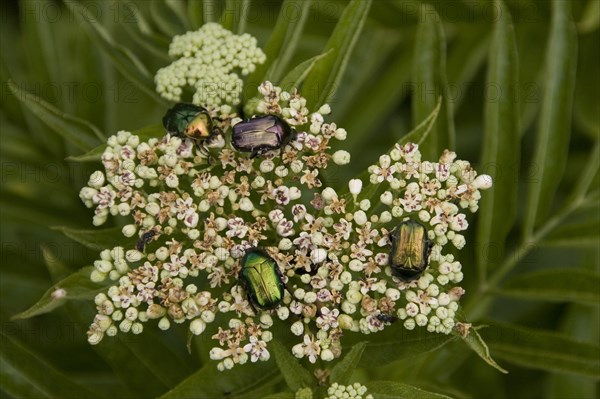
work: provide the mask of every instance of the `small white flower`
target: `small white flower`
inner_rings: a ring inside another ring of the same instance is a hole
[[[481,190],[489,189],[492,185],[492,177],[488,175],[483,174],[476,177],[473,183],[474,188],[483,189]]]
[[[349,190],[352,195],[356,196],[361,193],[362,187],[362,181],[359,179],[351,179],[349,182]]]
[[[357,225],[361,226],[365,224],[368,220],[366,214],[363,210],[360,210],[356,212],[355,211],[353,220],[355,221]]]
[[[246,352],[251,352],[251,361],[256,363],[259,359],[262,361],[266,361],[270,358],[270,354],[266,348],[266,342],[258,339],[254,336],[250,336],[250,343],[245,345],[243,349]]]
[[[350,153],[344,150],[338,150],[333,154],[332,158],[335,164],[338,165],[346,165],[350,163],[351,156]]]

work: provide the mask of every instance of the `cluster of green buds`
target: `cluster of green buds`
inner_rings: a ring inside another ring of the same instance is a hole
[[[300,359],[331,361],[342,354],[340,337],[345,333],[372,334],[401,319],[405,328],[425,327],[428,331],[447,334],[454,329],[458,302],[464,291],[458,284],[463,278],[460,262],[443,249],[449,243],[460,249],[466,242],[460,233],[468,227],[463,210],[476,211],[481,189],[492,186],[489,176],[477,174],[466,161],[458,161],[455,154],[446,150],[436,162],[422,161],[417,144],[398,146],[369,168],[370,180],[352,179],[340,192],[324,186],[318,176],[331,164],[344,165],[350,162],[350,154],[342,150],[331,153],[331,141],[346,139],[346,130],[326,120],[332,109],[326,104],[313,112],[306,107],[306,100],[294,90],[287,92],[267,81],[258,88],[263,98],[257,106],[258,113],[272,115],[296,132],[286,146],[250,155],[236,150],[231,139],[235,126],[243,123],[227,105],[211,109],[211,115],[222,134],[202,149],[192,139],[170,135],[145,141],[126,131],[111,137],[102,158],[105,171],[94,172],[79,195],[87,206],[95,209],[94,224],[101,225],[109,215],[131,215],[132,223],[123,227],[123,235],[137,241],[130,249],[120,247],[103,251],[90,278],[94,281],[113,280],[113,286],[95,297],[98,311],[88,333],[89,343],[96,344],[104,337],[123,332],[141,333],[146,323],[156,320],[160,329],[169,329],[172,323],[189,323],[189,330],[195,335],[210,333],[216,344],[209,354],[223,371],[241,363],[269,360],[268,342],[274,339],[270,327],[281,322],[299,339],[290,351]],[[400,268],[412,272],[409,279],[395,272]],[[383,193],[376,199],[372,195],[379,187]],[[411,229],[399,228],[414,220]]]
[[[169,65],[159,70],[155,76],[156,90],[161,96],[171,101],[180,101],[187,87],[191,87],[194,91],[193,98],[193,103],[213,107],[223,104],[237,105],[240,101],[240,95],[243,89],[243,82],[240,75],[245,76],[253,72],[258,64],[264,63],[266,59],[264,52],[258,47],[256,38],[248,34],[236,35],[224,28],[219,23],[207,23],[198,30],[174,37],[169,48],[169,56],[176,60]]]
[[[367,388],[359,383],[355,383],[347,386],[341,385],[337,383],[333,383],[327,390],[327,395],[326,399],[373,399],[373,395],[367,394]]]

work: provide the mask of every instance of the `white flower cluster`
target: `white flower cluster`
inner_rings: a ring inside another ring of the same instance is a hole
[[[378,215],[371,215],[370,220],[375,226],[394,220],[418,220],[426,225],[429,239],[433,244],[428,261],[429,267],[419,278],[409,282],[394,279],[397,288],[404,292],[405,305],[397,308],[396,315],[404,321],[404,328],[411,330],[418,326],[426,327],[428,331],[449,334],[455,326],[455,315],[458,308],[458,301],[464,293],[464,289],[454,285],[463,280],[462,265],[453,255],[444,253],[444,247],[449,243],[461,250],[465,244],[465,239],[461,232],[469,227],[462,209],[477,212],[481,190],[491,187],[491,177],[487,175],[478,175],[467,161],[457,160],[454,152],[446,150],[437,162],[423,161],[417,144],[408,143],[402,146],[396,145],[389,155],[381,155],[378,164],[369,167],[370,184],[384,189],[378,201],[387,208]],[[355,201],[359,200],[363,181],[355,180],[348,185]],[[361,320],[361,331],[366,332],[378,324],[374,319]],[[365,262],[358,262],[353,266],[351,261],[350,268],[356,271],[365,269]],[[387,289],[384,294],[392,301],[399,296],[395,291]],[[390,237],[387,229],[381,228],[379,236]],[[370,204],[365,204],[366,198],[359,202],[363,209],[369,208]],[[366,215],[360,214],[361,223],[368,225]],[[354,295],[359,296],[360,287],[356,287]],[[391,275],[391,268],[387,265],[386,274]],[[365,252],[377,251],[366,246]],[[379,253],[374,256],[384,257],[385,253]],[[378,246],[386,244],[379,241]]]
[[[174,37],[169,49],[169,56],[176,60],[168,66],[160,69],[155,76],[156,90],[163,97],[171,101],[180,101],[185,88],[189,86],[194,90],[193,103],[211,108],[224,104],[235,105],[239,104],[243,85],[240,75],[246,76],[254,71],[257,64],[265,63],[266,57],[263,51],[257,47],[257,40],[248,34],[236,35],[225,29],[219,23],[207,23],[198,30]]]
[[[468,226],[461,209],[477,210],[479,190],[490,186],[489,176],[477,176],[467,162],[455,160],[455,154],[447,150],[437,162],[422,161],[417,146],[410,143],[396,148],[369,169],[371,176],[364,190],[362,180],[350,180],[346,196],[329,187],[323,187],[318,174],[332,162],[341,166],[350,160],[346,151],[329,154],[331,140],[345,140],[347,131],[324,120],[331,111],[327,105],[312,113],[306,108],[306,100],[295,91],[286,92],[266,81],[258,88],[264,98],[258,105],[259,112],[277,116],[298,132],[284,151],[275,150],[253,158],[234,149],[229,141],[231,126],[241,121],[226,108],[214,115],[224,136],[208,149],[209,154],[199,150],[191,140],[168,136],[141,142],[137,136],[123,131],[110,138],[102,159],[105,171],[96,171],[79,195],[87,206],[95,209],[94,224],[101,225],[109,215],[131,215],[134,221],[123,228],[123,235],[131,238],[131,249],[119,247],[102,252],[91,278],[95,281],[110,279],[116,283],[96,299],[98,313],[88,333],[91,344],[120,331],[140,333],[143,323],[156,319],[160,329],[168,329],[171,323],[189,322],[190,331],[197,336],[207,330],[219,344],[209,352],[222,371],[240,363],[270,359],[267,343],[274,337],[269,330],[277,316],[299,339],[290,352],[315,364],[316,360],[330,361],[342,355],[341,338],[344,330],[366,334],[377,332],[402,318],[404,328],[426,327],[429,331],[448,334],[454,327],[458,301],[465,291],[457,285],[463,278],[460,262],[443,249],[450,242],[459,249],[465,244],[461,232]],[[425,226],[433,248],[421,275],[409,282],[394,277],[390,265],[391,230],[407,219],[420,220]],[[285,288],[284,298],[275,310],[258,310],[239,281],[245,252],[260,247],[277,263]],[[226,325],[211,326],[218,314],[225,315]],[[368,193],[379,187],[383,192],[378,201]]]
[[[347,386],[341,385],[337,383],[333,383],[327,390],[327,394],[328,396],[324,399],[373,399],[373,395],[369,394],[365,395],[367,392],[367,388],[359,383],[355,383]]]

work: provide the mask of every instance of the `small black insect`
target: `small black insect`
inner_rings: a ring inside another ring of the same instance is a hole
[[[375,317],[380,321],[386,323],[392,323],[398,320],[398,318],[392,315],[385,313],[380,313]]]
[[[154,228],[143,233],[136,243],[136,249],[141,252],[145,251],[144,250],[145,245],[149,244],[154,238],[156,236],[157,232]]]

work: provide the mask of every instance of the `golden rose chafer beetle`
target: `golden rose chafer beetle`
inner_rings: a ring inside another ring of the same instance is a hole
[[[282,302],[284,295],[284,284],[282,280],[282,276],[276,261],[267,254],[264,250],[257,248],[252,248],[247,250],[241,262],[241,269],[239,275],[240,281],[247,293],[250,303],[254,306],[264,310],[274,309]]]
[[[214,125],[209,113],[205,108],[189,103],[178,103],[168,110],[162,120],[164,126],[167,132],[173,135],[183,138],[189,138],[197,142],[201,142],[209,139],[221,133],[220,129]]]
[[[427,229],[419,222],[410,219],[400,223],[390,234],[392,246],[390,253],[390,264],[393,275],[405,281],[410,281],[419,277],[428,265],[428,260],[432,245],[432,241],[428,240]]]

